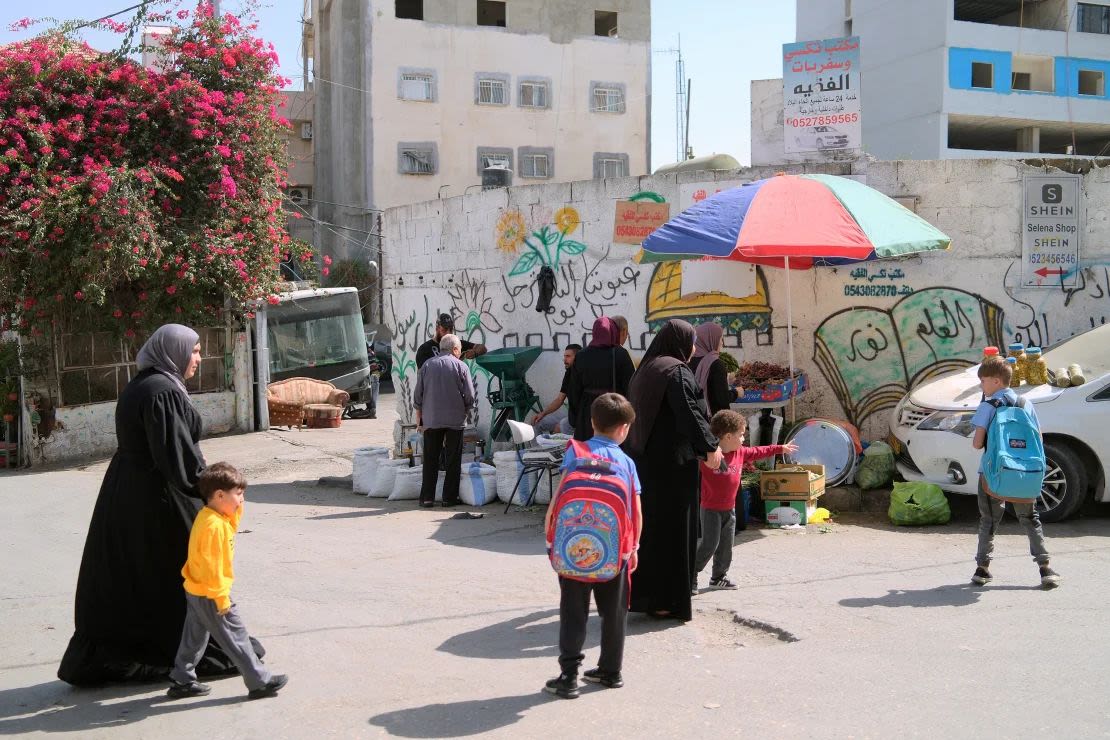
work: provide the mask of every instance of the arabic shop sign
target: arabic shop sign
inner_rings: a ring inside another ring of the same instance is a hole
[[[1080,258],[1080,175],[1027,175],[1023,181],[1022,266],[1022,288],[1051,287],[1075,288]]]
[[[783,44],[784,153],[822,152],[827,153],[861,149],[860,64],[859,36]]]
[[[666,203],[621,201],[616,203],[613,241],[617,243],[639,245],[655,230],[667,222],[670,217],[670,205]]]

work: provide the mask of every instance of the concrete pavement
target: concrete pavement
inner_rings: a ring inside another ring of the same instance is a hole
[[[543,554],[541,513],[485,508],[482,520],[453,520],[450,512],[370,499],[316,483],[320,476],[348,474],[353,447],[391,440],[393,416],[386,412],[380,420],[348,422],[339,430],[275,431],[207,440],[202,444],[209,462],[225,458],[245,470],[252,483],[237,552],[235,596],[247,625],[268,649],[267,663],[292,679],[277,699],[246,703],[241,679],[220,680],[209,697],[169,703],[160,684],[76,691],[53,676],[72,629],[72,597],[87,523],[106,463],[1,476],[0,568],[0,735],[66,733],[76,737],[455,737],[482,734],[501,737],[704,736],[797,737],[1105,737],[1110,731],[1110,647],[1110,526],[1103,510],[1090,518],[1048,527],[1049,547],[1065,582],[1056,591],[1042,592],[1020,528],[1011,519],[998,539],[994,584],[984,589],[969,586],[975,544],[973,507],[959,506],[959,518],[945,527],[897,530],[873,513],[845,515],[825,533],[749,530],[738,539],[732,575],[742,588],[696,596],[697,617],[686,626],[631,616],[623,690],[586,689],[573,704],[540,693],[542,682],[556,673],[557,585]],[[597,660],[597,620],[593,620],[586,661]]]

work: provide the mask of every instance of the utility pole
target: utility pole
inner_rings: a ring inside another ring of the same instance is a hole
[[[679,34],[676,48],[657,50],[656,53],[673,54],[677,55],[675,70],[676,108],[676,162],[684,161],[687,157],[688,93],[688,83],[685,74],[684,62],[681,51],[681,37]]]

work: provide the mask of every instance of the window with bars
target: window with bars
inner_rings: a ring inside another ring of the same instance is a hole
[[[114,401],[137,372],[134,359],[146,338],[122,339],[109,332],[65,334],[61,337],[57,347],[58,369],[58,405],[71,406]],[[185,383],[190,393],[220,392],[230,388],[231,359],[227,342],[227,330],[219,327],[197,329],[200,338],[202,361],[197,373]]]
[[[621,153],[595,153],[593,161],[594,179],[604,179],[625,177],[629,175],[629,158],[627,154]]]
[[[1110,34],[1110,6],[1090,3],[1077,3],[1077,32]]]
[[[507,83],[504,79],[483,78],[478,80],[478,90],[477,103],[485,105],[507,105]]]
[[[522,107],[537,108],[548,108],[548,83],[544,81],[532,80],[525,80],[520,83],[519,98],[519,104]]]
[[[435,144],[400,144],[398,152],[398,170],[400,174],[423,175],[436,174],[438,167]]]
[[[546,154],[530,154],[522,157],[521,164],[521,177],[528,178],[550,178],[550,157]]]
[[[481,147],[477,149],[478,155],[477,160],[478,174],[480,177],[487,168],[496,168],[512,170],[513,166],[513,150],[510,148],[486,147]]]
[[[591,112],[625,113],[625,85],[605,83],[596,83],[591,86]]]
[[[403,72],[400,77],[399,90],[399,98],[406,100],[428,102],[434,102],[435,94],[434,75],[429,73]]]

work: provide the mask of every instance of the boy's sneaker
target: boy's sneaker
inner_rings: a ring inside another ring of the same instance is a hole
[[[587,670],[583,674],[583,679],[588,682],[599,684],[607,688],[615,689],[624,686],[622,676],[620,672],[609,672],[603,671],[599,668]]]
[[[738,588],[737,584],[733,583],[726,577],[722,577],[718,579],[711,579],[709,585],[710,588],[724,590],[733,590]]]
[[[988,583],[992,580],[992,576],[987,567],[982,566],[978,566],[975,571],[971,579],[972,583],[979,585],[984,585]]]
[[[175,681],[171,681],[172,685],[167,692],[167,696],[172,699],[177,699],[209,695],[211,687],[197,681],[192,681],[188,683],[179,683]]]
[[[547,681],[544,688],[544,691],[564,699],[575,699],[579,697],[580,693],[578,686],[577,676],[574,674],[567,674],[563,673],[558,677]]]
[[[691,596],[696,596],[699,594],[699,590],[697,578],[695,577],[691,583]]]
[[[288,680],[288,676],[284,674],[273,675],[273,676],[263,687],[249,691],[248,698],[252,700],[276,696],[279,690],[287,684]]]
[[[1041,586],[1046,589],[1054,588],[1059,584],[1060,576],[1047,564],[1042,564],[1040,568]]]

